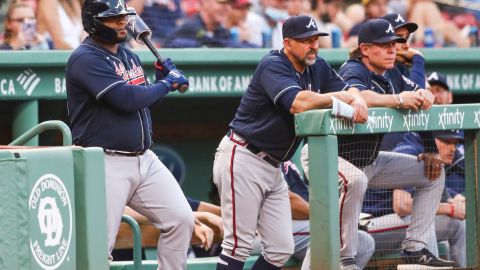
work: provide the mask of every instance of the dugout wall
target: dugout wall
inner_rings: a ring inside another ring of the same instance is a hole
[[[416,113],[409,110],[400,110],[381,108],[369,108],[369,118],[373,119],[373,123],[365,124],[354,124],[349,120],[333,117],[330,110],[314,110],[296,115],[296,134],[302,136],[308,136],[310,163],[316,166],[310,166],[310,220],[311,244],[312,258],[312,269],[325,270],[339,269],[339,253],[340,245],[339,240],[338,181],[338,165],[337,158],[326,158],[338,156],[338,147],[336,135],[349,135],[409,131],[423,131],[461,129],[465,131],[465,180],[466,184],[467,266],[478,270],[480,259],[480,244],[479,193],[480,189],[478,181],[479,166],[479,149],[480,109],[477,103],[469,105],[451,105],[441,106],[435,105],[428,111],[420,111]],[[421,118],[427,121],[413,121]]]

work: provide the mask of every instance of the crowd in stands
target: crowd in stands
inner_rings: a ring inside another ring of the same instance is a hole
[[[199,47],[222,48],[271,48],[278,49],[282,47],[281,25],[289,16],[307,14],[315,18],[320,29],[330,33],[331,37],[320,39],[320,48],[354,48],[357,44],[357,34],[364,21],[391,13],[397,13],[407,20],[417,23],[418,29],[411,37],[412,47],[479,47],[479,33],[480,11],[469,6],[467,0],[464,7],[448,5],[430,0],[363,0],[359,1],[343,0],[127,0],[127,5],[134,8],[152,30],[154,44],[160,48],[195,48]],[[54,49],[69,50],[79,45],[86,35],[81,25],[81,12],[82,0],[0,0],[0,39],[1,49]],[[134,48],[143,46],[131,40],[127,45]]]

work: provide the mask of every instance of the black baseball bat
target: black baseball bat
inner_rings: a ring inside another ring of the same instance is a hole
[[[150,39],[151,31],[149,28],[138,15],[132,15],[128,23],[127,29],[138,43],[139,39],[145,44],[154,55],[159,62],[159,63],[163,63],[163,59],[156,49],[152,43]],[[181,93],[185,93],[188,89],[189,85],[185,84],[179,86],[175,84],[173,86]]]

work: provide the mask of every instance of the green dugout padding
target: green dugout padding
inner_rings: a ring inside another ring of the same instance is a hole
[[[23,158],[14,158],[13,154],[6,152],[0,152],[0,197],[2,201],[0,205],[0,269],[30,269],[30,257],[25,255],[29,254],[29,248],[27,244],[29,240],[28,207],[27,203],[28,198],[27,185],[27,161]]]
[[[88,270],[97,270],[108,269],[108,253],[106,225],[106,215],[105,186],[103,150],[100,148],[88,148],[72,147],[73,158],[74,162],[76,220],[77,250],[77,269]]]
[[[0,150],[0,197],[3,201],[0,205],[0,269],[70,269],[93,270],[109,269],[107,249],[105,188],[103,150],[98,148],[62,147],[52,147],[50,148],[25,148]]]

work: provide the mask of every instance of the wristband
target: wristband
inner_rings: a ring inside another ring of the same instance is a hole
[[[449,204],[450,210],[449,208],[450,211],[448,215],[448,216],[453,217],[455,212],[454,209],[454,205],[453,204]]]
[[[403,98],[399,95],[401,94],[398,94],[396,95],[399,101],[399,106],[398,104],[396,108],[400,108],[400,106],[402,106],[404,102],[403,103]]]

